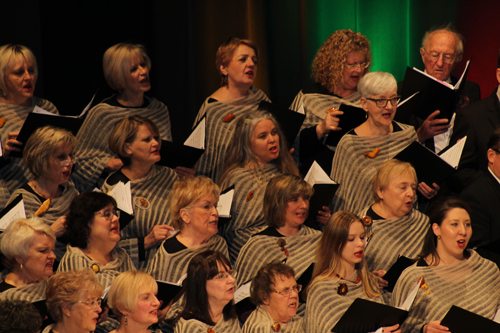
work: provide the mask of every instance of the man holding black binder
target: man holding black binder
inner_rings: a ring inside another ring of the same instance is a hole
[[[426,73],[439,80],[447,82],[454,85],[459,80],[450,74],[462,59],[463,51],[463,37],[448,26],[441,29],[426,32],[423,38],[420,52],[425,68]],[[429,148],[437,153],[449,145],[454,121],[454,116],[448,125],[448,119],[435,119],[439,114],[437,110],[426,118],[426,120],[416,119],[413,124],[417,130],[419,142],[423,143]],[[470,81],[466,81],[457,108],[461,108],[480,100],[480,89],[478,84]]]

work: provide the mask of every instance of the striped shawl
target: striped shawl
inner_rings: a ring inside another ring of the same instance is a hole
[[[267,311],[264,306],[258,306],[250,315],[243,326],[243,333],[274,333],[272,326],[275,322]],[[289,322],[285,324],[281,324],[280,333],[304,333],[303,326],[303,319],[298,316],[294,316]]]

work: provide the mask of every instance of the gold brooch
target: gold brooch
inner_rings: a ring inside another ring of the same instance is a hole
[[[276,322],[272,325],[272,330],[275,332],[279,332],[281,327],[280,323]]]
[[[90,267],[95,271],[93,272],[99,273],[100,269],[100,267],[96,264],[94,264]]]

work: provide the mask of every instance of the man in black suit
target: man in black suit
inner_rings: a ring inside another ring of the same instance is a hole
[[[500,124],[500,90],[498,87],[490,96],[474,104],[462,109],[457,112],[453,134],[449,144],[454,144],[461,138],[467,135],[467,140],[461,157],[457,174],[455,178],[460,181],[461,184],[466,185],[472,180],[479,170],[487,170],[488,163],[487,154],[487,144],[490,136]],[[500,53],[499,51],[496,73],[497,80],[500,85]]]
[[[425,68],[425,72],[437,79],[454,85],[459,80],[451,75],[451,73],[458,63],[462,60],[463,52],[463,37],[448,26],[428,32],[424,35],[420,52]],[[448,124],[448,119],[435,119],[440,112],[436,111],[429,116],[425,121],[418,119],[414,125],[417,130],[419,141],[437,153],[448,146],[454,119]],[[457,105],[457,109],[464,107],[480,100],[480,89],[478,84],[467,80],[462,93],[462,97]]]
[[[473,234],[469,242],[469,248],[475,248],[480,255],[495,262],[500,268],[500,128],[497,128],[490,137],[487,146],[487,159],[488,163],[487,170],[481,171],[478,177],[463,190],[460,196],[471,208],[471,216]]]

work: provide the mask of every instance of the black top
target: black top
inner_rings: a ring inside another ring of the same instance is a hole
[[[253,237],[258,235],[262,235],[274,237],[287,237],[279,233],[277,229],[272,227],[267,227],[267,228],[260,232],[253,235],[251,236]]]
[[[121,169],[109,176],[108,180],[107,178],[107,183],[111,186],[117,185],[116,184],[120,181],[124,183],[124,184],[130,181],[130,179],[124,175],[121,170]]]
[[[165,250],[170,254],[176,253],[186,249],[188,248],[180,242],[178,240],[176,236],[175,237],[171,237],[166,240],[165,241],[163,245]]]
[[[368,210],[366,214],[368,216],[372,218],[372,220],[384,220],[386,219],[380,216],[376,213],[373,211],[372,206],[368,209]]]
[[[119,107],[124,108],[144,108],[148,107],[150,103],[149,99],[145,98],[143,98],[143,103],[142,105],[137,107],[129,106],[125,106],[119,103],[117,99],[117,96],[119,95],[114,95],[102,101],[102,103],[107,104],[111,106]]]
[[[417,263],[417,267],[427,267],[429,266],[425,260],[423,259],[419,259]]]
[[[0,283],[0,293],[1,293],[9,289],[16,288],[16,287],[5,282],[5,280],[1,282]]]

